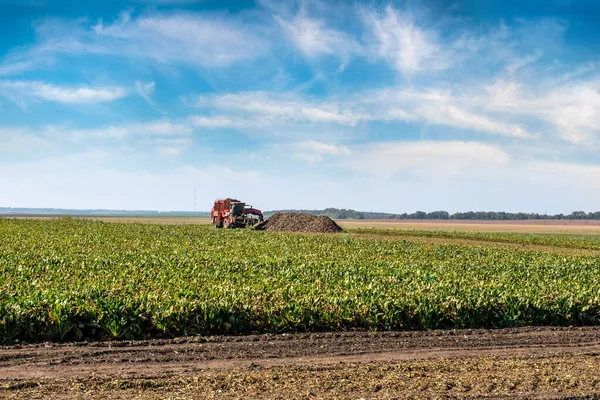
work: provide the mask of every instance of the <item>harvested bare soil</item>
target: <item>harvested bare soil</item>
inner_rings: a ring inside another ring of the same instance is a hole
[[[169,340],[24,345],[0,348],[0,399],[46,398],[50,399],[93,398],[118,399],[277,398],[281,399],[346,398],[583,398],[600,398],[600,328],[541,328],[412,332],[355,332],[259,335],[234,337],[191,337]]]
[[[326,216],[317,216],[307,213],[276,213],[262,223],[256,226],[255,230],[261,230],[277,232],[296,232],[319,233],[332,233],[341,232],[342,228],[334,221],[330,218]]]

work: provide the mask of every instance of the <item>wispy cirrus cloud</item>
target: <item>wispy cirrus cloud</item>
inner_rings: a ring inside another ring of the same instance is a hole
[[[441,70],[449,68],[452,61],[443,50],[435,31],[426,29],[416,23],[415,18],[411,13],[398,10],[388,5],[383,12],[372,10],[362,10],[362,16],[370,38],[367,48],[374,48],[373,54],[387,61],[397,70],[405,74],[412,74],[426,70]]]
[[[253,126],[257,126],[256,120],[250,121],[247,119],[227,117],[229,116],[216,115],[218,116],[191,116],[190,119],[193,125],[197,127],[204,128],[241,128],[249,126],[253,123]]]
[[[283,154],[288,155],[298,160],[305,161],[311,163],[316,163],[331,158],[336,159],[340,157],[349,157],[352,153],[348,146],[332,142],[327,142],[316,140],[306,140],[289,143],[284,143],[267,146],[267,152],[272,153],[273,151],[279,154]]]
[[[181,122],[175,122],[168,120],[159,120],[142,123],[138,123],[118,125],[112,125],[101,127],[86,129],[66,129],[62,128],[58,129],[64,137],[65,133],[73,139],[79,140],[94,139],[124,139],[134,137],[148,138],[157,137],[165,137],[170,138],[180,136],[187,136],[191,134],[193,130],[189,124]]]
[[[420,91],[401,89],[384,89],[354,93],[343,98],[334,97],[317,100],[291,94],[276,94],[261,92],[241,93],[199,98],[198,105],[218,113],[212,116],[201,116],[195,117],[198,124],[208,127],[245,128],[255,127],[258,123],[262,126],[286,124],[333,124],[354,127],[361,123],[378,122],[418,122],[449,126],[488,134],[521,138],[527,138],[533,135],[517,123],[509,123],[489,117],[483,112],[475,111],[476,107],[471,104],[462,104],[450,93],[438,90],[426,90]]]
[[[274,122],[298,121],[296,122],[331,123],[353,126],[362,120],[369,118],[358,109],[348,104],[339,104],[326,100],[308,99],[290,94],[276,94],[265,92],[247,92],[204,97],[200,97],[196,106],[222,111],[239,116],[261,116]]]
[[[288,17],[278,15],[274,17],[285,35],[300,52],[309,59],[324,55],[339,57],[345,64],[353,57],[381,59],[388,63],[396,70],[404,74],[414,74],[421,71],[446,69],[451,62],[448,52],[443,52],[435,31],[426,29],[422,26],[418,25],[413,14],[405,10],[400,10],[389,6],[384,9],[362,7],[357,9],[355,14],[351,14],[353,18],[362,21],[364,32],[359,34],[338,30],[329,25],[330,20],[310,15],[306,7],[301,7],[297,13],[290,16],[290,10],[283,8]]]
[[[50,101],[71,104],[79,104],[109,102],[125,97],[127,93],[125,89],[117,86],[107,87],[73,86],[55,85],[39,81],[5,80],[0,82],[0,95],[20,102],[28,100],[33,100]]]
[[[251,92],[201,97],[198,106],[209,111],[209,115],[193,117],[198,127],[250,129],[258,127],[279,129],[283,126],[299,126],[306,124],[325,127],[333,124],[353,128],[366,123],[396,121],[454,127],[464,132],[482,133],[491,138],[495,136],[518,139],[552,141],[560,140],[586,148],[600,144],[600,77],[591,79],[571,81],[549,86],[543,81],[535,86],[523,84],[513,80],[501,80],[479,87],[460,87],[455,90],[435,87],[418,89],[390,88],[351,93],[343,97],[333,96],[317,98],[288,93]],[[352,130],[346,133],[351,138]]]
[[[36,67],[34,60],[23,60],[25,61],[5,62],[0,65],[0,76],[18,75],[28,71]]]
[[[154,81],[146,83],[140,81],[136,81],[135,84],[136,92],[146,100],[146,101],[151,102],[151,97],[155,90],[155,83]]]
[[[293,17],[286,19],[280,16],[275,16],[276,20],[285,34],[300,51],[302,54],[309,58],[313,58],[322,55],[338,55],[346,60],[352,54],[361,52],[360,45],[345,33],[328,27],[326,20],[315,18],[311,18],[302,11]]]
[[[189,147],[191,142],[189,138],[177,138],[171,139],[159,138],[151,140],[150,144],[157,147],[158,153],[164,156],[173,157],[179,156],[181,153]]]
[[[53,19],[44,20],[36,25],[39,43],[28,52],[33,56],[71,54],[87,54],[106,55],[152,60],[160,63],[197,65],[209,68],[225,67],[238,62],[252,60],[265,54],[269,48],[269,42],[253,28],[231,17],[210,14],[199,14],[186,12],[170,13],[157,13],[133,16],[128,12],[123,12],[118,19],[110,23],[102,21],[92,24],[84,20],[68,22],[72,29],[64,29],[65,21]]]
[[[513,74],[519,70],[523,68],[536,62],[542,58],[543,54],[541,50],[537,49],[533,51],[533,52],[521,57],[518,57],[511,62],[511,63],[506,66],[506,70],[510,73]]]
[[[600,144],[600,76],[591,79],[562,83],[532,90],[517,82],[511,81],[499,81],[486,87],[488,97],[484,101],[483,107],[491,111],[507,113],[507,114],[538,119],[547,123],[554,128],[557,135],[566,141],[575,144],[587,146]]]

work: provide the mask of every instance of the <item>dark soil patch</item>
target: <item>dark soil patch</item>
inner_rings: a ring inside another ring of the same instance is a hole
[[[314,399],[483,398],[553,399],[573,398],[600,399],[600,383],[597,372],[600,367],[600,327],[568,328],[532,327],[512,329],[409,332],[344,332],[201,337],[197,336],[170,340],[159,340],[63,344],[43,344],[0,347],[0,399],[124,399],[156,400],[165,398],[194,399],[202,398],[213,399],[249,398],[266,399]]]

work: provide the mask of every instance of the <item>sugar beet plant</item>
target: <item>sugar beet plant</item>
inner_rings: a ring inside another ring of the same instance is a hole
[[[168,226],[70,221],[0,220],[0,342],[15,341],[133,338],[197,334],[359,329],[493,328],[526,325],[576,325],[600,323],[600,259],[598,255],[572,255],[507,248],[353,238],[344,234],[338,235],[281,234],[243,230],[216,230],[206,226]]]

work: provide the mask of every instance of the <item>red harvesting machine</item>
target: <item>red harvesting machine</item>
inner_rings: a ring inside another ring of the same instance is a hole
[[[214,205],[211,211],[211,223],[218,228],[243,228],[255,225],[263,221],[263,215],[261,210],[253,208],[245,203],[235,199],[228,198],[226,199],[219,199],[214,202]]]

